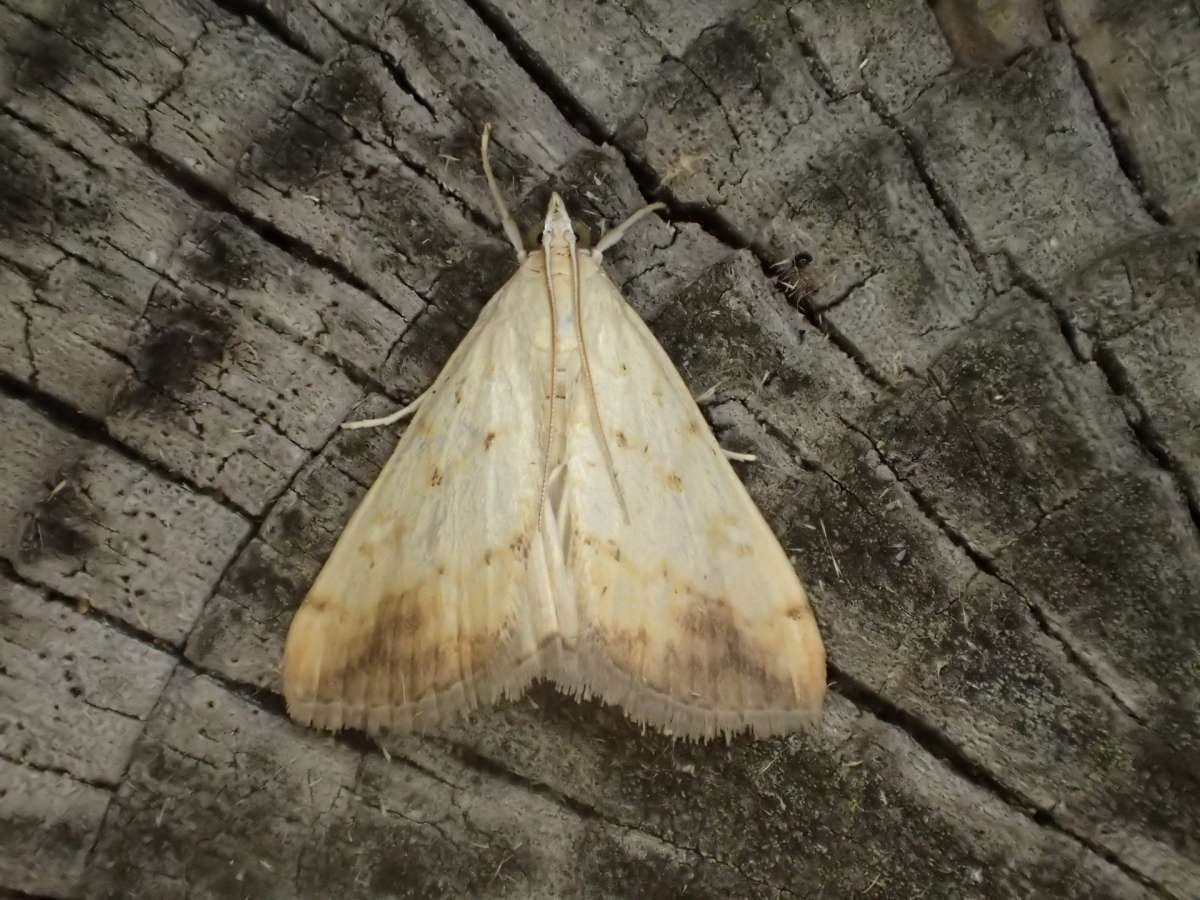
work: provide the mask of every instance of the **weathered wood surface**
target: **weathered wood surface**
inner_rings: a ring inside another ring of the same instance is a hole
[[[592,5],[530,0],[77,0],[0,0],[0,892],[59,897],[1200,897],[1200,227],[1200,8],[1186,0],[871,1],[629,0]],[[629,726],[616,710],[564,700],[548,687],[439,736],[374,744],[300,730],[283,717],[274,673],[291,610],[396,439],[394,433],[337,432],[343,419],[391,408],[423,389],[511,265],[479,173],[477,143],[483,122],[495,121],[497,170],[533,225],[552,186],[595,231],[654,197],[670,207],[611,255],[611,268],[697,390],[720,384],[712,416],[727,445],[755,449],[764,461],[742,471],[812,589],[831,658],[831,696],[821,732],[770,742],[691,747]]]

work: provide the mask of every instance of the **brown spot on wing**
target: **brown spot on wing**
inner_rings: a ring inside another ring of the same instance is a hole
[[[683,481],[680,475],[674,472],[670,472],[665,477],[665,481],[668,487],[673,491],[680,493],[683,491]]]
[[[784,615],[788,619],[799,622],[804,622],[812,618],[812,614],[807,602],[802,599],[791,605],[785,610]]]
[[[393,620],[406,634],[414,635],[421,631],[427,623],[425,611],[421,609],[421,595],[416,591],[403,591],[398,593],[385,595],[380,604],[380,620]]]
[[[435,466],[431,475],[429,483],[431,487],[437,487],[441,485],[444,479],[443,475],[439,468]]]
[[[356,699],[351,686],[366,678],[370,690],[372,682],[387,681],[392,668],[405,668],[413,647],[418,644],[428,624],[421,594],[414,589],[384,595],[370,616],[355,615],[351,618],[344,609],[337,619],[328,616],[321,624],[326,633],[324,640],[328,649],[323,655],[321,677],[322,689],[318,692],[322,699],[352,702]]]
[[[623,431],[619,430],[615,432],[615,438],[617,445],[623,448],[626,448],[630,445],[627,437]]]
[[[316,685],[292,684],[304,693],[299,698],[346,704],[349,727],[365,727],[368,721],[352,708],[358,703],[399,706],[420,700],[431,692],[443,690],[488,668],[502,648],[495,633],[441,634],[430,614],[442,602],[471,607],[477,604],[469,597],[444,596],[435,578],[421,587],[388,593],[373,607],[352,610],[316,594],[304,606],[310,614],[305,624],[306,654],[320,654],[320,683]],[[308,665],[300,665],[299,678],[307,677]]]
[[[739,624],[735,612],[726,598],[691,591],[691,602],[676,619],[680,629],[695,642],[695,649],[709,663],[707,671],[719,680],[722,672],[734,673],[742,685],[743,702],[750,708],[790,704],[795,699],[791,684],[771,669],[766,649],[753,640]],[[706,697],[711,702],[717,701],[718,697]]]
[[[330,606],[330,601],[326,596],[322,595],[314,594],[305,599],[304,605],[314,613],[318,614],[323,612]]]
[[[528,559],[530,546],[528,537],[524,534],[520,534],[510,543],[509,547],[515,555],[523,559]]]
[[[485,451],[489,450],[495,440],[496,436],[495,432],[488,432],[484,440],[484,447]]]

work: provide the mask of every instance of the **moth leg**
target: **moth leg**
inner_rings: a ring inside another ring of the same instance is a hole
[[[523,246],[518,228],[499,190],[492,171],[489,159],[489,145],[491,129],[491,122],[484,125],[481,142],[482,165],[491,196],[501,220],[505,235],[516,251],[519,262],[523,261],[527,254]]]
[[[721,382],[717,382],[694,397],[694,401],[699,407],[714,402],[716,398],[717,392],[721,385]]]
[[[747,462],[754,462],[759,458],[754,454],[732,451],[722,447],[721,449],[726,458],[732,461]]]
[[[694,397],[694,401],[699,407],[712,402],[716,399],[716,394],[722,382],[717,382],[700,394]],[[757,456],[753,454],[737,452],[726,449],[722,447],[722,452],[726,458],[732,461],[747,462],[753,462],[757,461]]]
[[[654,202],[634,212],[622,222],[604,234],[590,252],[598,259],[602,256],[603,252],[619,241],[630,227],[644,217],[658,210],[666,208],[666,204],[661,202]]]
[[[406,418],[414,413],[425,396],[427,392],[424,392],[413,401],[403,408],[384,417],[343,423],[340,428],[344,430],[349,430],[387,426]]]

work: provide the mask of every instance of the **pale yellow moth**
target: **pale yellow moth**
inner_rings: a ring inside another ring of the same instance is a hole
[[[559,195],[551,196],[539,248],[526,253],[488,164],[489,127],[481,139],[484,171],[506,235],[518,253],[519,269],[487,305],[431,387],[409,407],[370,426],[414,415],[396,450],[352,517],[293,620],[284,652],[282,682],[290,714],[302,723],[330,729],[359,728],[371,733],[436,729],[468,710],[522,693],[535,678],[548,678],[568,692],[619,704],[633,720],[688,738],[709,738],[749,729],[756,737],[787,732],[818,718],[825,690],[825,653],[806,593],[782,549],[718,445],[690,392],[656,339],[599,266],[603,255],[637,219],[663,205],[646,206],[588,250],[580,247]]]

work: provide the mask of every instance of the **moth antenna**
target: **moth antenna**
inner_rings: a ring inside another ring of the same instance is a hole
[[[543,251],[545,258],[544,273],[547,286],[547,296],[550,309],[550,348],[549,407],[537,505],[534,509],[541,510],[544,502],[549,474],[549,465],[553,439],[555,401],[557,386],[556,372],[557,368],[557,306],[554,286],[550,270],[550,255],[551,239],[548,234],[543,236]],[[538,528],[542,527],[540,511],[538,518]]]
[[[609,248],[621,240],[630,227],[646,216],[656,211],[666,208],[666,204],[661,202],[654,202],[634,212],[618,225],[604,234],[591,251],[593,256],[598,258]]]
[[[572,241],[571,252],[575,297],[575,314],[578,344],[580,349],[582,367],[586,380],[596,427],[607,470],[626,524],[630,524],[631,520],[623,492],[618,479],[613,456],[606,437],[587,351],[582,321],[581,279],[576,247]],[[633,216],[619,227],[624,228],[631,220],[650,209],[646,208]]]
[[[517,225],[508,208],[499,190],[489,161],[489,148],[491,129],[491,122],[484,125],[481,142],[481,149],[482,165],[491,196],[502,224],[505,235],[514,248],[519,261],[523,261],[527,255],[522,243]]]

